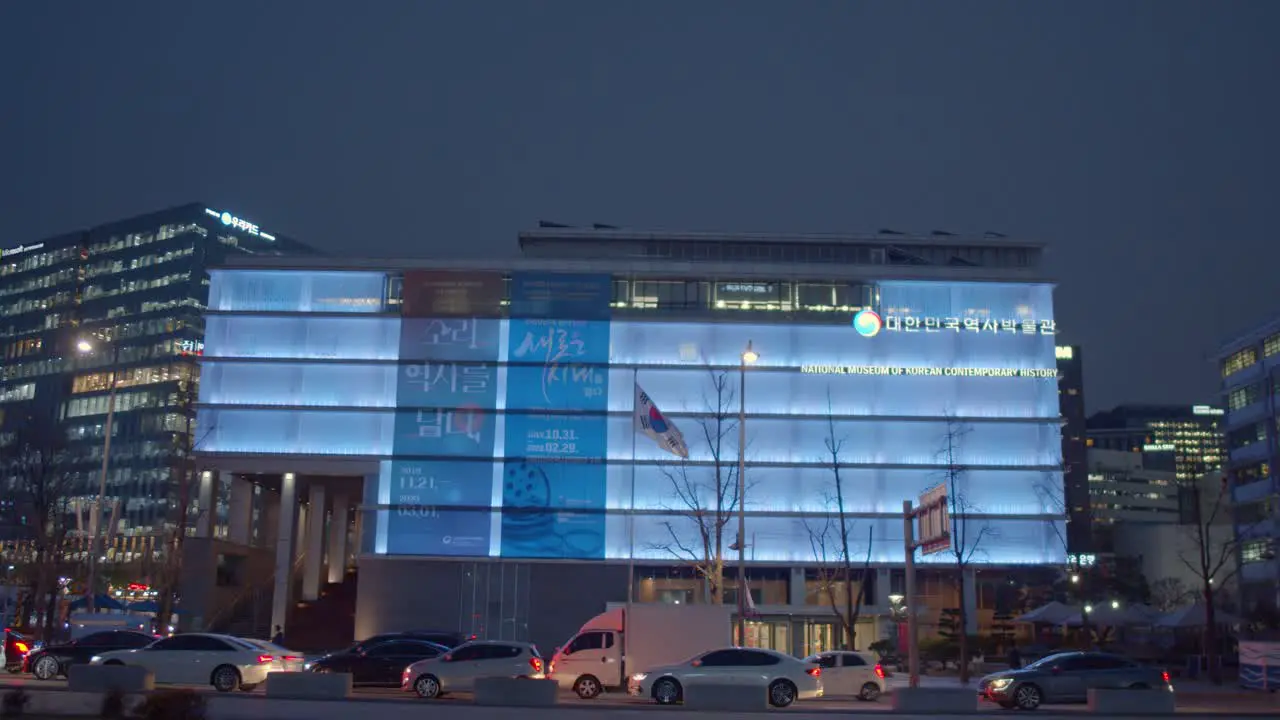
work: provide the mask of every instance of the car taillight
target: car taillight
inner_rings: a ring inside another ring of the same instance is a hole
[[[443,656],[442,661],[445,662],[451,662],[452,660],[452,655],[451,653]]]
[[[539,658],[530,658],[529,663],[535,673],[541,673],[543,666],[542,660]]]
[[[548,667],[548,674],[553,675],[555,670],[555,661],[554,659],[549,662]]]
[[[810,675],[814,677],[820,677],[822,672],[820,667],[815,666],[815,667],[806,668],[805,672]]]
[[[885,672],[881,664],[876,664],[874,668],[874,672],[879,679],[885,679]]]
[[[287,662],[300,661],[304,658],[297,656],[291,656],[285,655],[287,656],[283,656],[282,660]]]
[[[25,654],[29,652],[29,646],[23,642],[17,641],[14,644],[16,651],[21,654]]]
[[[1162,679],[1166,685],[1171,683],[1170,674],[1166,671],[1162,671]]]
[[[273,656],[264,654],[258,656],[257,661],[260,664],[265,664],[273,662]]]

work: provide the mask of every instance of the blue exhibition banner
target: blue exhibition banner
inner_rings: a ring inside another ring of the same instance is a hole
[[[446,457],[493,457],[496,419],[495,412],[477,405],[460,407],[455,409],[401,409],[396,412],[393,447],[395,456]]]
[[[497,393],[497,366],[492,363],[484,363],[426,360],[420,360],[399,366],[397,376],[397,406],[401,408],[474,408],[491,411],[496,407]]]
[[[597,320],[608,320],[610,316],[613,287],[613,277],[607,274],[591,275],[518,272],[511,276],[510,318]]]
[[[496,361],[498,357],[501,321],[496,319],[450,317],[446,318],[402,318],[401,323],[400,349],[399,358],[403,361],[423,360],[482,361]]]
[[[510,323],[510,360],[512,364],[508,367],[507,408],[517,409],[603,410],[607,408],[608,368],[610,353],[610,323],[600,321],[552,320],[526,320],[512,319]]]
[[[490,512],[493,466],[490,461],[391,461],[390,476],[383,481],[390,483],[389,501],[392,507],[388,519],[388,552],[395,554],[467,556],[488,556],[490,539]]]
[[[503,557],[571,559],[604,558],[608,420],[608,365],[610,357],[610,305],[612,285],[611,277],[518,273],[512,279],[504,442],[505,452],[501,549]]]

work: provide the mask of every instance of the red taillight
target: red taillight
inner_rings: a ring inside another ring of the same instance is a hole
[[[548,671],[547,671],[549,675],[553,675],[555,670],[555,663],[554,659],[549,662],[548,667]]]
[[[1165,684],[1170,684],[1171,682],[1170,674],[1166,671],[1162,671],[1162,678]]]
[[[264,654],[258,656],[257,661],[260,664],[265,664],[273,662],[273,656]]]
[[[304,658],[297,656],[282,656],[282,660],[286,662],[300,661]]]
[[[885,672],[881,664],[876,664],[874,668],[874,672],[879,679],[885,679]]]
[[[543,663],[540,658],[530,658],[529,663],[535,673],[542,673]]]
[[[806,669],[805,672],[810,675],[814,677],[820,677],[822,672],[820,667],[815,666]]]
[[[21,654],[25,654],[29,652],[29,646],[24,643],[19,641],[15,641],[15,649]]]

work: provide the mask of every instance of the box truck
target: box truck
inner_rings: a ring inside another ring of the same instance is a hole
[[[630,675],[663,665],[681,662],[706,651],[730,646],[732,642],[732,606],[704,604],[634,604],[630,607],[611,604],[605,612],[590,619],[554,654],[549,669],[549,674],[563,689],[572,689],[580,698],[591,699],[608,690],[626,691]]]

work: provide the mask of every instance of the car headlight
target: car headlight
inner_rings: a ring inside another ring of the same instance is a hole
[[[90,660],[90,664],[100,664],[102,660],[101,656],[93,656]]]
[[[636,673],[631,676],[631,680],[637,682],[641,682],[647,677],[647,673]]]
[[[1003,690],[1013,683],[1013,678],[999,678],[992,681],[989,686],[992,690]]]
[[[309,662],[305,662],[307,663],[304,663],[304,670],[308,670],[308,671],[312,669],[313,663]]]

